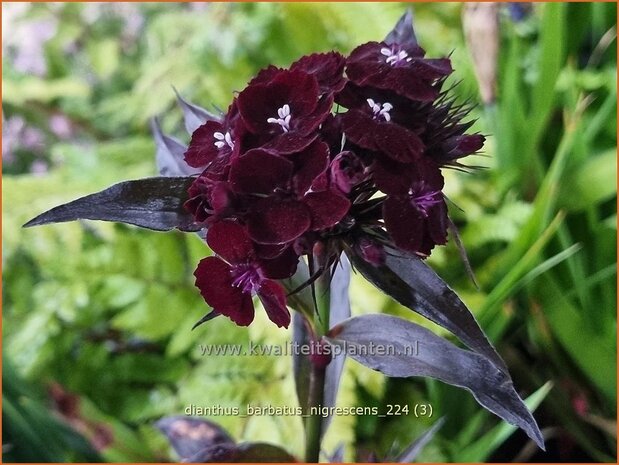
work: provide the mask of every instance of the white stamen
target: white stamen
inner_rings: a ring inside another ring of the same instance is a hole
[[[234,142],[230,133],[231,132],[227,132],[224,134],[220,132],[216,132],[212,135],[216,140],[216,142],[214,142],[215,147],[219,149],[223,148],[226,144],[227,145],[231,148],[229,149],[234,149]]]
[[[281,107],[277,111],[279,118],[275,118],[271,117],[267,119],[267,122],[271,124],[279,124],[282,128],[284,132],[288,132],[290,128],[291,115],[290,106],[287,104],[285,104]]]
[[[381,54],[387,57],[385,61],[389,64],[393,66],[399,65],[398,64],[403,61],[409,62],[413,59],[410,58],[405,50],[401,50],[397,52],[394,50],[385,47],[380,50]]]
[[[381,104],[377,103],[369,97],[366,101],[372,110],[374,118],[381,116],[388,122],[391,120],[391,116],[389,112],[393,109],[393,105],[387,102],[383,103],[381,108]]]

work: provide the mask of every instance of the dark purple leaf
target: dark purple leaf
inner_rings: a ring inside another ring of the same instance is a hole
[[[342,254],[331,281],[330,288],[331,293],[330,298],[330,317],[329,319],[330,327],[337,325],[351,316],[351,312],[349,294],[350,276],[351,266],[346,256]],[[345,360],[345,354],[334,355],[326,370],[323,405],[331,407],[335,406],[338,391]],[[324,418],[322,431],[323,435],[327,429],[330,422],[331,416]]]
[[[293,343],[297,347],[305,344],[309,344],[309,335],[303,318],[312,318],[314,314],[313,300],[309,286],[303,289],[288,296],[288,305],[296,310],[293,314],[293,335],[292,333]],[[311,365],[308,357],[295,352],[292,359],[296,390],[299,404],[306,411],[309,392],[309,382],[311,369]],[[288,292],[291,292],[307,282],[310,278],[307,264],[301,260],[298,264],[296,273],[290,278],[281,281]]]
[[[385,37],[384,42],[389,45],[396,44],[407,47],[417,46],[417,41],[413,26],[413,16],[412,9],[409,8],[399,20],[391,32]]]
[[[158,120],[155,117],[151,122],[151,128],[155,140],[156,148],[156,161],[158,170],[160,175],[169,177],[180,176],[187,176],[199,174],[201,170],[190,167],[184,160],[184,153],[188,148],[175,138],[168,136],[162,133]]]
[[[452,289],[427,265],[418,257],[388,248],[385,263],[381,266],[374,266],[354,254],[350,256],[354,267],[367,279],[377,287],[403,305],[450,331],[471,349],[485,356],[501,370],[507,373],[507,369],[504,362],[488,340],[473,315]]]
[[[202,108],[183,99],[176,89],[174,87],[178,102],[183,111],[185,128],[190,135],[199,127],[209,120],[220,121],[223,119],[219,116],[214,114]]]
[[[187,460],[203,450],[218,445],[234,445],[234,441],[225,430],[215,423],[200,418],[184,416],[174,416],[170,417],[165,417],[157,421],[155,425],[166,437],[178,455],[183,460]]]
[[[268,443],[242,443],[238,445],[226,444],[214,445],[199,452],[185,461],[195,463],[293,463],[298,461],[282,448]]]
[[[137,180],[122,182],[100,192],[86,196],[54,208],[40,215],[26,223],[24,227],[86,219],[120,222],[131,224],[152,230],[165,231],[176,229],[184,231],[197,231],[202,228],[195,224],[192,215],[184,209],[183,204],[187,199],[187,189],[195,178],[189,177],[154,177]]]
[[[419,454],[428,443],[434,436],[444,423],[444,417],[437,420],[429,429],[424,432],[409,445],[394,461],[398,463],[410,463],[414,462]]]
[[[392,377],[424,376],[434,378],[449,384],[469,390],[481,405],[509,423],[521,428],[543,449],[544,440],[533,417],[515,390],[510,376],[481,354],[459,348],[425,328],[405,320],[388,315],[378,314],[369,314],[346,320],[332,329],[327,340],[331,343],[340,346],[347,355],[364,365]]]

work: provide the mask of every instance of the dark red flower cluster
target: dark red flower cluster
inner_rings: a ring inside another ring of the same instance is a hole
[[[447,217],[440,167],[458,164],[458,159],[482,148],[484,136],[464,134],[471,124],[459,121],[467,113],[455,106],[441,86],[452,70],[449,59],[427,59],[415,41],[398,42],[389,38],[382,42],[371,42],[358,47],[346,58],[335,52],[305,56],[287,69],[266,67],[238,94],[221,120],[209,121],[195,131],[184,159],[190,166],[204,170],[191,187],[186,207],[208,229],[207,242],[217,256],[203,259],[195,272],[196,283],[209,306],[241,325],[249,325],[255,316],[251,297],[257,293],[273,323],[286,327],[291,323],[283,287],[276,281],[294,275],[300,255],[310,255],[318,242],[328,251],[328,265],[333,264],[342,250],[353,250],[372,263],[381,263],[385,244],[425,257],[435,245],[446,243]]]

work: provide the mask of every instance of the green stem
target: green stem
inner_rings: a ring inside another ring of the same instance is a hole
[[[323,418],[315,412],[306,419],[306,446],[305,461],[309,463],[318,463],[320,454],[322,426]],[[318,407],[322,406],[324,398],[324,386],[326,369],[314,366],[313,365],[310,377],[310,385],[308,403],[311,412],[311,407]]]
[[[323,405],[324,399],[324,391],[326,367],[312,364],[312,369],[310,375],[310,383],[308,401],[309,415],[306,420],[306,448],[305,461],[309,463],[318,463],[320,454],[322,434],[322,429],[323,419],[318,410]],[[316,342],[320,341],[321,337],[327,333],[329,329],[330,295],[330,274],[326,270],[323,275],[316,281],[315,286],[318,319],[315,330],[316,332]],[[317,268],[325,264],[325,258],[323,254],[316,254]],[[312,408],[316,409],[313,413]]]
[[[316,281],[316,290],[317,310],[319,318],[318,326],[316,330],[318,340],[322,336],[328,333],[329,329],[330,305],[330,283],[331,279],[329,271],[325,271],[323,275]]]

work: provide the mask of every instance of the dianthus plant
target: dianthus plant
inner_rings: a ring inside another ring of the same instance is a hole
[[[234,98],[224,114],[214,114],[180,99],[188,129],[192,132],[188,147],[161,133],[156,122],[154,126],[161,177],[125,182],[46,212],[28,223],[32,225],[86,218],[124,222],[156,230],[178,229],[200,234],[213,252],[197,264],[194,283],[211,310],[196,325],[221,316],[242,327],[253,322],[258,300],[269,318],[277,327],[288,328],[293,321],[295,340],[312,346],[310,355],[295,354],[294,364],[299,404],[305,408],[333,404],[345,355],[390,377],[427,376],[467,389],[483,407],[524,430],[541,448],[544,441],[532,416],[516,392],[505,365],[461,300],[424,262],[434,248],[447,242],[448,229],[455,233],[443,191],[443,169],[463,169],[462,159],[483,149],[484,136],[468,132],[473,122],[465,119],[471,107],[457,105],[444,84],[453,71],[449,58],[427,58],[416,40],[410,14],[405,14],[383,41],[361,44],[346,56],[336,52],[305,55],[285,69],[271,66],[260,71]],[[411,321],[382,314],[351,316],[347,296],[350,265],[374,285],[405,306],[452,332],[467,348],[459,348]],[[326,422],[310,414],[306,420],[306,461],[318,461]],[[382,345],[396,349],[379,352],[361,349]],[[419,349],[413,354],[405,349],[414,342]],[[203,451],[200,462],[211,456]]]

